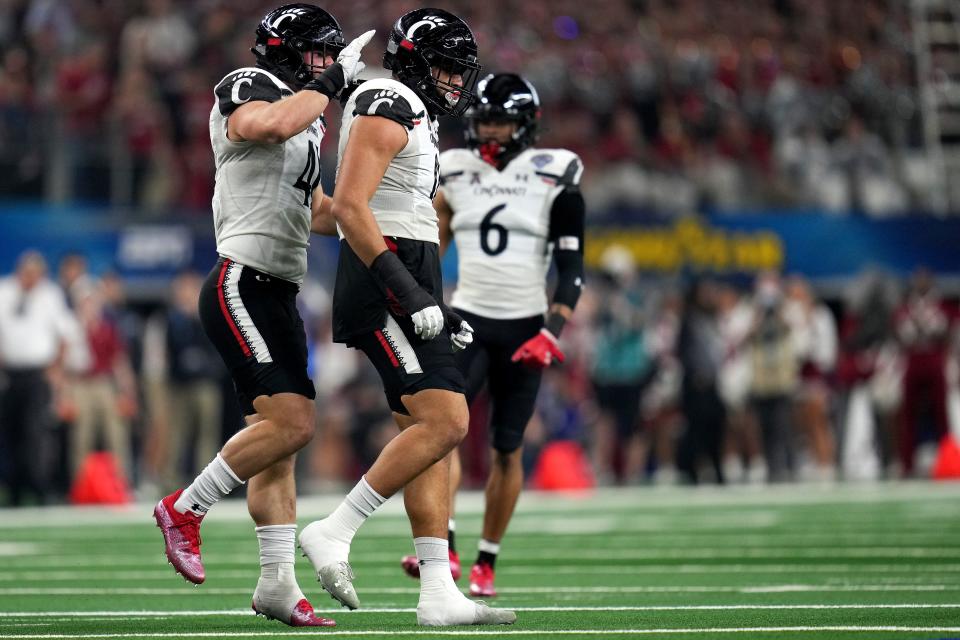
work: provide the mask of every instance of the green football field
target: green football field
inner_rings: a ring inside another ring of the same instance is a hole
[[[553,637],[754,638],[960,638],[960,484],[884,484],[880,485],[606,490],[583,496],[524,494],[498,561],[496,605],[515,608],[520,618],[514,627],[458,627],[429,632],[416,626],[417,583],[400,573],[398,560],[413,549],[400,498],[394,498],[363,527],[350,554],[363,607],[354,613],[338,609],[316,583],[305,558],[297,561],[301,585],[319,611],[339,622],[334,629],[294,629],[253,615],[249,607],[258,572],[256,540],[242,501],[230,500],[213,508],[203,529],[207,582],[199,587],[188,585],[167,566],[149,503],[119,510],[58,508],[0,511],[0,638],[256,638],[286,635],[385,638],[499,635],[533,639]],[[466,493],[460,504],[458,544],[467,566],[475,554],[482,496]],[[300,524],[326,514],[338,500],[327,497],[301,500]]]

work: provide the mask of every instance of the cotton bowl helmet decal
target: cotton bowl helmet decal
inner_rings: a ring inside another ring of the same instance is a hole
[[[515,155],[536,143],[539,136],[541,108],[538,95],[533,85],[519,75],[510,73],[488,75],[480,81],[477,88],[477,100],[467,113],[468,123],[465,132],[466,141],[468,146],[475,149],[488,142],[479,138],[477,131],[477,124],[485,121],[501,122],[506,121],[516,123],[516,129],[509,143],[500,146],[495,155],[499,157]]]
[[[439,9],[426,8],[412,11],[398,19],[390,33],[384,58],[384,66],[393,72],[397,79],[417,93],[432,112],[438,115],[463,115],[475,99],[473,88],[480,71],[474,34],[464,21],[450,12]],[[445,75],[460,76],[462,80],[462,87],[435,76],[434,69]]]
[[[257,57],[258,65],[270,71],[295,88],[300,88],[323,69],[323,65],[304,61],[304,54],[311,52],[319,55],[321,61],[329,56],[335,59],[345,45],[343,33],[336,19],[323,9],[310,4],[296,3],[281,6],[265,15],[256,29],[256,44],[251,50]]]

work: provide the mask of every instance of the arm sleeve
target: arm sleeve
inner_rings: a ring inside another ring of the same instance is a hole
[[[574,308],[582,291],[584,271],[583,252],[585,217],[585,206],[583,198],[577,187],[565,188],[555,199],[551,211],[549,238],[554,244],[554,260],[557,266],[558,282],[554,295],[553,302]]]
[[[243,69],[230,74],[223,79],[215,89],[215,93],[219,110],[224,117],[228,117],[237,108],[243,104],[252,101],[276,102],[286,95],[290,96],[291,92],[283,90],[267,75],[254,69]]]
[[[407,99],[398,93],[389,89],[380,89],[372,88],[361,91],[357,96],[354,108],[354,115],[381,116],[399,123],[410,131],[426,116],[425,112],[414,113],[413,109]]]

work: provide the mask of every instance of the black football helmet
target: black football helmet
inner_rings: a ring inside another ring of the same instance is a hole
[[[412,11],[400,17],[391,30],[383,60],[384,66],[393,72],[396,78],[415,92],[435,115],[463,115],[475,99],[473,88],[481,67],[477,60],[477,44],[473,33],[468,25],[456,15],[442,9],[424,8]],[[463,87],[441,81],[433,74],[435,68],[447,73],[462,76]]]
[[[467,113],[468,121],[465,134],[467,144],[470,148],[479,149],[483,146],[484,156],[489,156],[489,160],[499,161],[515,155],[536,143],[539,136],[541,111],[539,98],[534,86],[519,75],[510,73],[488,75],[479,82],[477,89],[477,100]],[[490,142],[479,138],[477,131],[477,123],[490,122],[511,122],[516,124],[516,129],[512,136],[512,140],[505,145],[494,143],[494,149],[489,148]]]
[[[322,65],[309,64],[304,61],[304,54],[311,51],[320,54],[324,58],[329,55],[335,59],[346,45],[343,33],[336,19],[326,11],[314,5],[302,3],[282,5],[265,15],[256,29],[256,45],[250,50],[256,55],[258,65],[275,74],[282,80],[298,89],[311,80],[323,69]]]

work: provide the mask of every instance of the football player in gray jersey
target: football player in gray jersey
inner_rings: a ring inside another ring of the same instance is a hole
[[[191,485],[162,499],[153,512],[164,537],[168,561],[189,581],[199,584],[206,578],[200,554],[199,524],[213,504],[248,480],[247,503],[259,540],[261,575],[253,595],[253,610],[292,626],[333,626],[335,622],[317,616],[297,583],[294,572],[296,521],[296,496],[293,471],[295,454],[314,437],[314,388],[306,372],[307,354],[303,324],[296,309],[296,296],[306,270],[306,249],[311,232],[334,234],[330,200],[318,187],[320,175],[318,149],[325,126],[322,115],[328,104],[363,68],[359,54],[374,32],[369,31],[346,46],[338,22],[324,10],[310,4],[288,4],[269,12],[257,27],[255,48],[256,66],[239,69],[227,75],[215,88],[209,127],[216,165],[216,182],[213,208],[219,260],[202,287],[198,304],[204,329],[231,372],[248,427],[235,434]]]
[[[434,203],[440,216],[441,245],[445,248],[451,236],[456,239],[460,275],[451,303],[455,311],[476,329],[476,340],[471,349],[457,353],[458,366],[465,377],[468,404],[486,386],[491,404],[491,464],[479,552],[469,577],[469,591],[472,596],[495,597],[494,570],[496,558],[523,484],[522,453],[523,433],[533,414],[543,368],[564,359],[557,340],[580,295],[583,272],[584,203],[578,187],[583,165],[577,155],[564,149],[534,148],[539,129],[540,107],[536,89],[517,74],[503,73],[486,77],[478,84],[478,101],[468,114],[467,149],[452,149],[441,154],[441,187]],[[453,547],[455,525],[451,516],[449,532],[451,569],[456,576],[460,573],[459,558]],[[557,266],[557,287],[548,302],[546,280],[551,261]],[[451,515],[460,474],[459,458],[452,459]],[[401,564],[411,576],[421,575],[414,558],[404,557]]]
[[[312,562],[325,589],[351,609],[359,605],[348,560],[352,538],[365,519],[388,498],[402,489],[422,575],[416,621],[425,626],[514,623],[516,614],[466,599],[451,578],[446,537],[450,454],[466,433],[468,418],[462,376],[455,365],[454,350],[465,348],[472,339],[472,329],[443,304],[439,259],[437,218],[431,204],[439,179],[436,118],[441,115],[461,115],[474,98],[470,92],[479,69],[476,44],[470,28],[457,16],[439,9],[418,9],[402,16],[393,27],[383,62],[394,78],[363,82],[347,102],[341,127],[341,152],[332,212],[342,237],[334,301],[334,339],[362,350],[378,370],[400,433],[388,443],[370,469],[332,514],[303,528],[299,544]]]

